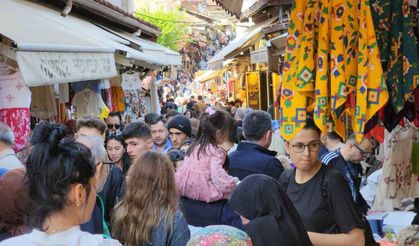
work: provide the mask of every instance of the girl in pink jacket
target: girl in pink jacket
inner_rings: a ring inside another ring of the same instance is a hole
[[[235,177],[229,176],[223,166],[226,161],[227,155],[226,151],[217,146],[227,140],[229,125],[231,121],[231,116],[226,112],[208,108],[201,116],[196,138],[194,142],[187,151],[183,164],[178,170],[175,175],[177,188],[182,196],[192,199],[207,202],[211,202],[229,198],[238,181]]]

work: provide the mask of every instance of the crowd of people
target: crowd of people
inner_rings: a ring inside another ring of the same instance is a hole
[[[2,199],[0,206],[0,245],[150,245],[373,245],[364,217],[367,205],[359,193],[359,163],[371,150],[371,142],[365,138],[359,145],[352,136],[344,144],[332,134],[323,137],[311,118],[304,127],[290,142],[281,141],[278,131],[279,124],[267,112],[243,107],[234,103],[225,105],[208,105],[199,95],[196,101],[192,96],[180,114],[173,100],[166,102],[163,114],[149,113],[140,121],[124,125],[118,113],[111,113],[105,120],[93,115],[84,115],[74,124],[61,125],[44,121],[39,123],[33,131],[26,151],[28,156],[19,160],[13,150],[14,135],[8,126],[0,124],[0,192]]]

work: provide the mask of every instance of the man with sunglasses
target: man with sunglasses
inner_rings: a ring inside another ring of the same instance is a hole
[[[351,134],[341,148],[328,153],[322,158],[322,162],[327,165],[336,169],[342,174],[349,187],[351,191],[352,197],[360,211],[365,215],[368,210],[368,206],[366,202],[363,198],[359,191],[361,182],[362,174],[362,167],[359,162],[363,161],[372,151],[372,143],[369,139],[365,138],[358,144],[354,134]]]
[[[119,117],[118,113],[114,112],[111,112],[106,119],[107,128],[108,132],[111,132],[122,131],[121,128],[121,121]]]

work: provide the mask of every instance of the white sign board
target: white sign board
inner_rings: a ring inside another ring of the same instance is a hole
[[[60,52],[36,52],[18,51],[16,54],[18,65],[24,81],[27,86],[37,86],[64,83],[100,79],[115,77],[117,75],[114,56],[114,53],[88,53],[82,52],[78,53]]]
[[[268,53],[266,48],[264,48],[259,50],[253,51],[250,52],[251,64],[262,63],[267,63],[268,61]]]

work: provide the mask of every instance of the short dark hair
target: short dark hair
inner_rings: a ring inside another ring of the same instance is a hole
[[[200,95],[198,95],[198,100],[203,100],[203,97]]]
[[[321,131],[317,126],[314,121],[313,118],[309,117],[307,117],[305,127],[304,125],[303,129],[312,130],[316,131],[319,135],[321,135]]]
[[[152,113],[147,113],[144,117],[144,122],[149,125],[150,125],[151,120],[154,118],[159,116],[159,114],[151,112]]]
[[[327,133],[327,138],[331,139],[331,140],[343,142],[343,138],[334,131],[330,132]]]
[[[168,111],[170,112],[166,113],[166,120],[171,117],[173,117],[179,115],[180,115],[180,113],[176,111]]]
[[[122,135],[123,139],[125,140],[130,138],[134,138],[149,139],[152,137],[151,132],[151,131],[148,125],[142,122],[135,122],[130,124],[123,130]]]
[[[105,123],[102,119],[95,115],[83,115],[77,122],[77,131],[78,131],[83,127],[90,128],[94,128],[101,132],[101,134],[104,134],[106,129],[107,128]]]
[[[119,113],[117,112],[110,112],[107,117],[107,118],[110,117],[117,117],[121,122],[121,117]]]
[[[270,114],[264,111],[260,110],[254,110],[250,112],[244,117],[243,124],[243,132],[246,139],[250,141],[257,141],[261,140],[266,133],[267,131],[272,130],[272,120]]]
[[[149,125],[154,125],[160,123],[158,122],[162,122],[165,126],[166,124],[166,119],[162,116],[159,115],[152,117],[149,122]]]

